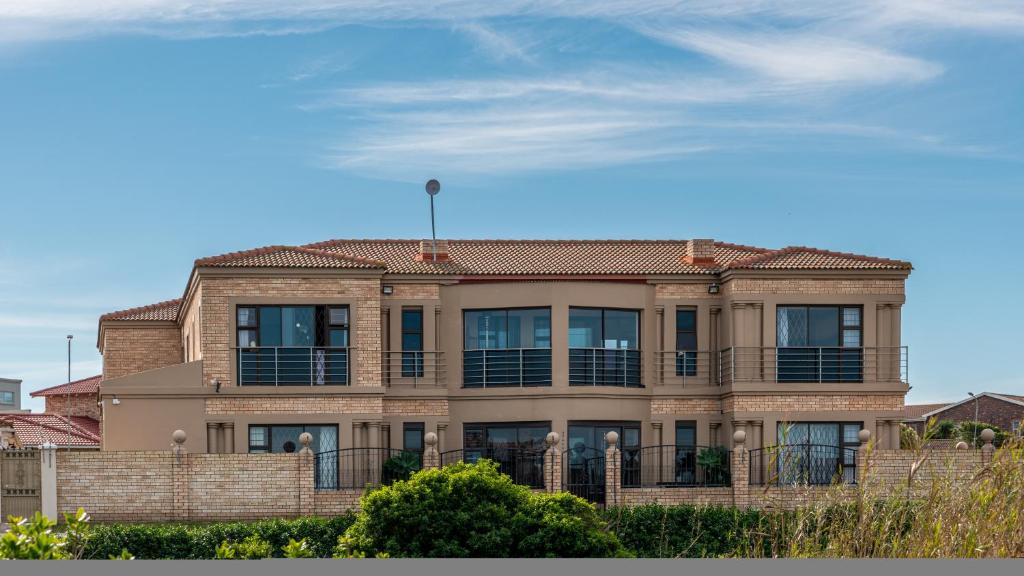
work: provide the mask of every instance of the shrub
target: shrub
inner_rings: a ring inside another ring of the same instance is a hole
[[[606,526],[592,505],[569,494],[535,495],[527,487],[514,484],[508,476],[500,474],[492,461],[482,461],[477,464],[460,463],[440,469],[427,470],[417,473],[408,481],[401,481],[364,495],[356,522],[348,529],[341,553],[370,556],[385,553],[392,557],[605,557],[618,555],[622,550],[617,538],[606,530]]]
[[[8,519],[10,527],[0,538],[0,559],[34,559],[38,560],[61,559],[76,559],[81,557],[83,549],[88,533],[89,516],[80,508],[75,515],[65,514],[66,525],[62,534],[54,533],[55,522],[37,511],[31,519],[13,516]]]
[[[648,504],[630,508],[610,508],[604,511],[605,518],[624,546],[635,552],[638,557],[716,557],[736,555],[741,547],[750,542],[750,535],[762,526],[766,513],[753,510],[742,510],[730,507],[681,505],[667,506]]]
[[[997,426],[983,422],[965,421],[959,424],[956,431],[957,437],[963,441],[978,448],[982,447],[984,444],[980,437],[981,431],[987,428],[993,429],[995,436],[992,444],[998,447],[1011,438],[1011,435]]]
[[[215,559],[263,559],[272,557],[272,547],[270,543],[264,540],[254,533],[240,542],[230,542],[226,540],[215,550]]]
[[[917,450],[921,448],[921,438],[915,429],[902,423],[900,426],[900,448],[903,450]]]
[[[283,547],[291,540],[305,540],[310,551],[317,557],[330,557],[337,540],[354,521],[352,514],[333,518],[308,517],[291,520],[276,519],[253,522],[228,522],[201,524],[109,524],[93,526],[84,553],[85,558],[104,559],[127,550],[140,559],[211,559],[216,557],[217,548],[224,542],[243,542],[252,535],[268,543],[273,557],[283,557]]]

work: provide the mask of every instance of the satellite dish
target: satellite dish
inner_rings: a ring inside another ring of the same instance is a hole
[[[430,196],[434,196],[438,194],[440,190],[440,185],[439,181],[435,179],[432,179],[427,182],[425,187],[426,191]]]

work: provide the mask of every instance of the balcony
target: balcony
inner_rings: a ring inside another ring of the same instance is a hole
[[[908,347],[861,348],[845,347],[758,348],[754,347],[725,348],[720,354],[720,382],[724,384],[739,382],[816,383],[908,382]]]
[[[352,348],[342,347],[248,347],[237,349],[237,365],[239,386],[307,386],[348,385],[350,376],[350,356]]]
[[[463,386],[468,388],[551,386],[552,380],[551,348],[516,348],[514,349],[487,349],[465,350],[463,354]]]
[[[718,353],[707,351],[657,351],[656,356],[656,384],[662,386],[702,387],[719,385]]]
[[[436,351],[388,351],[383,353],[382,360],[382,377],[385,386],[394,387],[433,388],[442,388],[446,386],[446,369],[443,353]]]
[[[569,386],[605,386],[628,387],[643,387],[642,376],[641,351],[636,349],[574,348],[569,348]]]

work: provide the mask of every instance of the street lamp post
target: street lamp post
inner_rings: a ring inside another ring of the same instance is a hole
[[[70,405],[70,393],[71,371],[71,346],[73,337],[70,333],[67,337],[67,379],[68,385],[66,389],[65,400],[66,432],[66,445],[70,450],[71,438]]]

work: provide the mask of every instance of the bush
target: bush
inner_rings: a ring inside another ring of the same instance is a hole
[[[329,557],[338,539],[355,520],[353,514],[332,518],[309,517],[292,520],[268,520],[253,522],[232,522],[201,524],[109,524],[93,526],[84,553],[84,558],[103,559],[119,555],[125,549],[140,559],[211,559],[216,557],[217,548],[224,542],[243,542],[252,536],[268,543],[274,557],[284,557],[283,547],[291,540],[306,541],[308,550],[316,557]]]
[[[527,487],[514,484],[508,476],[500,474],[492,461],[482,461],[477,464],[459,464],[417,473],[408,481],[401,481],[364,495],[356,522],[347,530],[345,540],[339,543],[340,553],[356,556],[386,554],[391,557],[608,557],[623,553],[618,539],[610,532],[592,505],[570,494],[533,494]]]
[[[921,438],[915,429],[902,423],[900,426],[900,448],[903,450],[917,450],[921,448]]]
[[[75,515],[65,514],[66,525],[62,533],[54,533],[55,522],[37,511],[31,519],[13,516],[8,518],[9,528],[0,538],[0,559],[24,559],[47,560],[76,559],[81,557],[83,545],[88,533],[89,516],[80,508]]]
[[[993,443],[996,447],[1001,446],[1010,438],[1010,434],[1003,430],[997,426],[983,422],[965,421],[960,423],[957,430],[958,438],[963,441],[978,448],[982,447],[984,444],[980,437],[981,431],[987,428],[993,429],[995,435]]]
[[[272,545],[255,534],[252,534],[240,542],[223,541],[221,545],[216,548],[215,555],[215,559],[238,559],[242,560],[271,558],[272,554]]]
[[[631,508],[611,508],[604,511],[605,518],[624,546],[636,553],[640,557],[717,557],[737,555],[742,548],[751,542],[751,535],[761,527],[768,513],[729,507],[684,505],[670,506],[648,504]]]

